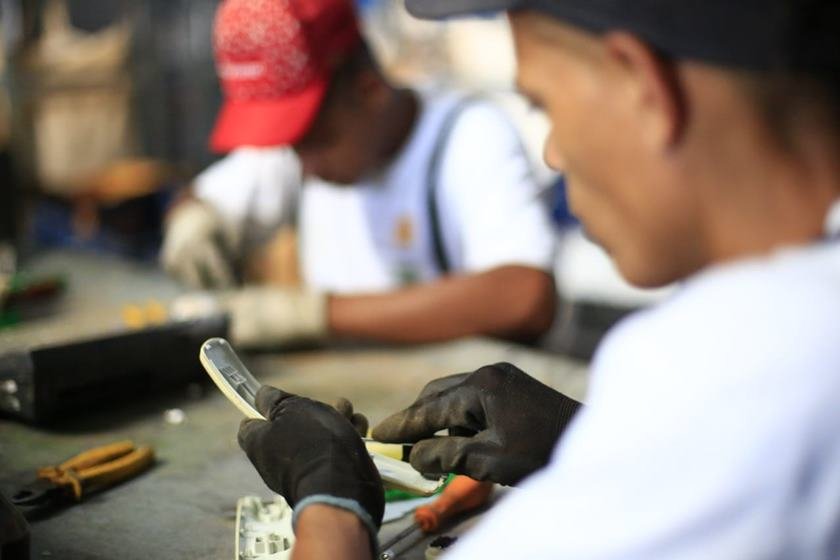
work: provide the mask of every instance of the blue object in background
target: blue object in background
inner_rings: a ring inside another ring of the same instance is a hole
[[[358,8],[362,11],[366,10],[378,4],[382,3],[383,0],[356,0],[356,4]]]
[[[578,225],[579,221],[570,211],[567,199],[567,190],[565,177],[561,175],[552,187],[552,219],[555,225],[560,228],[565,228]]]
[[[115,205],[98,207],[98,225],[90,235],[81,235],[74,222],[74,209],[72,204],[62,200],[49,198],[40,201],[34,209],[30,236],[38,248],[66,248],[120,256],[155,263],[162,240],[163,218],[173,196],[173,189],[166,189],[138,198],[127,200]]]

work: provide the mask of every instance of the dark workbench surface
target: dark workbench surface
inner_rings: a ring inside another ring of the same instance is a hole
[[[270,495],[234,440],[241,415],[212,384],[204,383],[121,407],[97,411],[45,431],[0,419],[0,489],[8,495],[15,486],[31,477],[37,467],[56,463],[90,447],[126,438],[155,447],[158,464],[144,475],[32,526],[33,559],[133,560],[164,559],[233,559],[235,500],[247,494]],[[328,349],[284,354],[265,354],[247,357],[245,361],[263,382],[329,402],[344,395],[374,422],[410,403],[426,381],[446,374],[472,370],[487,363],[511,361],[541,380],[579,399],[585,390],[586,370],[582,364],[505,343],[483,340],[468,340],[453,343],[407,348]],[[407,519],[385,525],[380,535],[383,541],[406,525]],[[177,408],[185,414],[181,424],[167,423],[164,411]],[[424,542],[400,558],[423,558]]]

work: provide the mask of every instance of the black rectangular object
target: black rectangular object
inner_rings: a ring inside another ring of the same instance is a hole
[[[228,324],[227,316],[217,315],[197,320],[171,323],[135,331],[125,331],[85,340],[65,342],[0,355],[0,413],[34,423],[48,424],[68,414],[74,415],[141,398],[206,376],[198,359],[199,347],[208,338],[226,336]]]

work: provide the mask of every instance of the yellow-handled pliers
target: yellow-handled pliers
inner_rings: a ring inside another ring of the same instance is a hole
[[[36,480],[22,487],[12,497],[12,502],[23,510],[24,514],[30,518],[38,517],[63,505],[80,501],[89,494],[102,490],[135,476],[149,468],[154,462],[154,451],[148,446],[136,447],[133,442],[127,440],[91,449],[75,456],[57,466],[51,466],[38,469]]]

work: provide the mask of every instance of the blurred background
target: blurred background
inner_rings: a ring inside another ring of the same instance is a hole
[[[160,246],[163,215],[174,193],[216,158],[206,145],[221,99],[213,64],[211,33],[216,0],[0,0],[0,265],[11,270],[47,249],[70,248],[154,263]],[[565,206],[563,180],[541,163],[541,146],[548,128],[544,118],[513,92],[514,57],[507,22],[502,18],[438,23],[420,22],[408,16],[400,0],[357,0],[368,38],[388,74],[410,85],[446,85],[482,93],[497,100],[517,124],[540,181],[546,185],[560,243],[556,264],[557,284],[564,301],[555,328],[544,344],[553,350],[587,358],[607,327],[629,310],[656,300],[668,290],[650,293],[633,290],[619,279],[606,257],[586,239]]]

